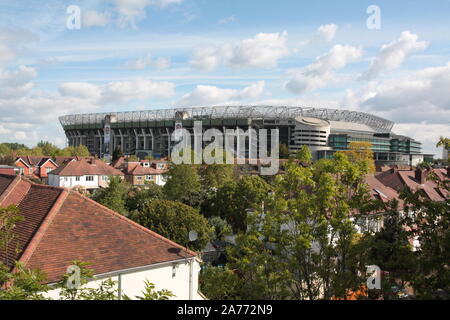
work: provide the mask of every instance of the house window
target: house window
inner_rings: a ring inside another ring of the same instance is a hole
[[[46,171],[47,174],[53,170],[53,168],[46,168],[45,167]]]
[[[141,181],[142,179],[142,177],[140,176],[136,178],[138,179],[136,180]]]
[[[152,176],[151,175],[147,175],[146,178],[148,180],[152,180]]]
[[[75,176],[75,181],[80,181],[80,177],[78,175],[76,178]]]
[[[103,181],[108,181],[109,180],[108,176],[104,176],[102,177]]]
[[[86,176],[86,181],[94,181],[94,176]]]

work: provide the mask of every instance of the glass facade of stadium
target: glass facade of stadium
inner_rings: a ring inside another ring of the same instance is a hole
[[[269,149],[271,129],[279,129],[279,144],[285,144],[293,153],[302,145],[307,145],[311,148],[315,159],[332,156],[334,152],[347,149],[352,141],[367,141],[371,143],[375,156],[375,160],[380,164],[409,164],[413,156],[421,156],[421,143],[408,137],[396,135],[391,132],[394,123],[390,121],[367,113],[332,109],[301,107],[244,106],[184,108],[126,112],[68,115],[59,118],[67,137],[67,141],[69,146],[86,145],[90,152],[101,157],[109,157],[115,149],[129,155],[134,154],[142,158],[149,154],[157,158],[169,155],[175,143],[171,139],[171,135],[177,126],[192,132],[195,121],[201,121],[203,130],[214,128],[223,132],[227,129],[241,129],[246,132],[249,128],[257,129],[267,129]],[[246,136],[245,141],[247,151],[250,144],[255,143]]]

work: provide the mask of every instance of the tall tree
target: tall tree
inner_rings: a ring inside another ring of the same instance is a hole
[[[130,218],[141,225],[154,231],[162,235],[179,244],[184,246],[188,245],[190,249],[197,251],[202,250],[208,242],[212,230],[207,220],[194,208],[178,202],[166,200],[154,200],[144,206],[142,210],[130,213]],[[190,231],[195,231],[198,235],[198,239],[189,243],[188,235]]]
[[[168,171],[163,175],[166,182],[164,186],[164,193],[167,199],[184,203],[196,207],[200,206],[201,200],[201,189],[200,176],[198,175],[197,168],[190,165],[184,164],[178,165],[171,163]]]
[[[217,189],[226,184],[234,180],[235,176],[234,166],[226,164],[212,164],[210,165],[206,165],[200,168],[199,172],[201,180],[202,187],[209,189]]]
[[[348,150],[340,151],[339,152],[346,154],[349,160],[357,166],[361,167],[362,170],[366,170],[370,173],[375,173],[375,166],[374,155],[372,149],[372,143],[363,141],[361,142],[350,142],[349,145]]]
[[[409,239],[414,239],[418,241],[419,245],[416,249],[415,256],[417,267],[413,273],[412,285],[418,298],[433,299],[450,299],[450,271],[449,267],[450,255],[450,197],[447,196],[444,201],[434,201],[430,199],[423,189],[413,190],[406,188],[401,192],[401,197],[404,202],[405,223],[408,228],[408,233]],[[450,194],[450,180],[441,181],[432,175],[430,178],[435,180],[438,188],[444,194]]]
[[[122,214],[127,214],[126,201],[127,194],[129,187],[128,183],[120,177],[110,176],[109,179],[109,185],[105,188],[101,188],[96,190],[93,196],[94,200],[111,209]]]
[[[297,151],[296,155],[296,159],[304,163],[310,163],[312,160],[312,156],[311,151],[309,147],[305,145],[302,145],[300,149]]]
[[[209,215],[218,215],[227,221],[233,228],[235,232],[246,229],[246,217],[248,212],[252,210],[257,210],[264,206],[264,203],[271,189],[271,187],[265,180],[258,176],[244,176],[237,182],[232,181],[219,188],[214,196],[210,201],[208,211]]]
[[[230,267],[239,271],[243,278],[243,290],[254,299],[313,299],[339,297],[345,298],[349,290],[355,290],[364,282],[357,271],[365,272],[365,267],[356,246],[358,239],[356,229],[352,220],[362,203],[369,200],[360,195],[365,191],[362,181],[366,172],[361,171],[342,154],[338,154],[332,160],[305,168],[292,163],[288,164],[286,174],[276,178],[273,197],[266,197],[265,207],[247,215],[247,232],[242,232],[238,235],[235,248],[229,249],[228,256],[231,262]]]

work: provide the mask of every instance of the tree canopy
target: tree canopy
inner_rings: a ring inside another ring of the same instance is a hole
[[[130,218],[141,225],[158,233],[181,245],[186,246],[193,250],[198,251],[203,249],[209,241],[212,230],[206,218],[201,215],[197,210],[187,205],[175,201],[165,200],[155,200],[148,203],[139,211],[131,212]],[[198,239],[189,243],[188,236],[190,231],[195,231],[198,235]]]

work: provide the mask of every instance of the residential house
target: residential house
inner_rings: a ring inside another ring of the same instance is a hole
[[[441,181],[450,180],[450,175],[449,168],[445,169],[444,168],[434,169],[424,169],[419,167],[414,170],[406,168],[405,170],[395,168],[378,174],[374,177],[384,185],[399,192],[406,187],[407,187],[414,191],[422,189],[430,200],[437,201],[443,201],[450,196],[447,191],[439,187],[437,183],[432,179],[430,179],[430,174],[433,172],[436,177]]]
[[[58,282],[74,260],[89,262],[89,268],[94,270],[94,279],[86,285],[94,288],[107,278],[116,281],[121,293],[132,299],[142,294],[145,279],[155,284],[157,290],[168,289],[175,295],[174,299],[203,299],[198,290],[199,260],[195,252],[179,245],[84,196],[70,189],[34,184],[27,179],[20,176],[0,175],[0,204],[3,208],[12,204],[17,205],[25,219],[17,224],[13,231],[15,236],[5,249],[0,247],[0,260],[14,271],[14,260],[23,263],[25,267],[40,269],[47,277],[45,283],[52,286]],[[60,289],[54,288],[45,295],[55,299],[59,298]]]
[[[108,165],[101,160],[92,158],[93,159],[84,159],[70,161],[49,173],[48,184],[52,186],[72,188],[75,187],[81,187],[88,190],[98,189],[100,187],[107,187],[109,184],[109,180],[110,176],[118,176],[123,177],[124,175],[122,172]]]
[[[124,168],[124,172],[126,180],[131,184],[137,186],[142,186],[149,182],[153,182],[158,185],[163,186],[165,183],[163,175],[168,169],[168,165],[167,161],[157,160],[158,161],[142,160],[138,162],[125,161]]]
[[[58,167],[58,165],[51,157],[47,156],[18,156],[14,164],[19,170],[19,173],[30,178],[40,179],[46,181],[48,177],[48,173]]]
[[[13,175],[17,174],[19,171],[18,167],[5,165],[0,165],[0,174],[4,174]]]

